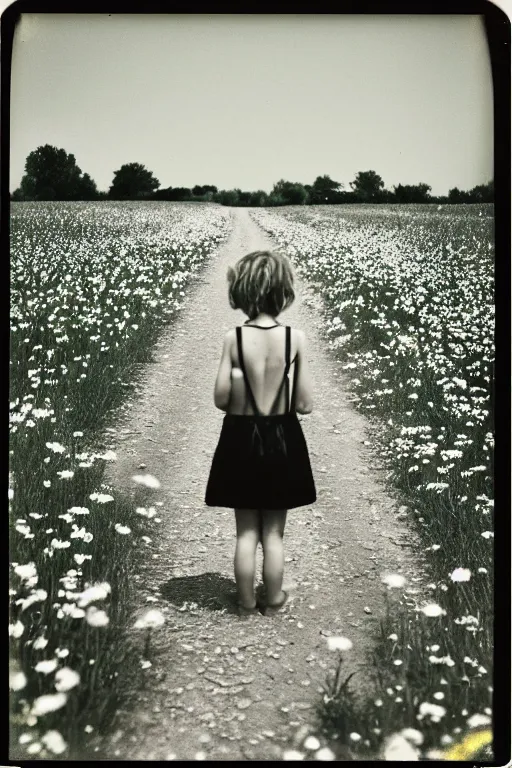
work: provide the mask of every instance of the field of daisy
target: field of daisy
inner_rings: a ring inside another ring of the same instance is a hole
[[[493,531],[493,445],[494,223],[492,206],[300,206],[252,210],[253,219],[274,236],[322,300],[326,340],[343,367],[359,407],[369,419],[373,443],[401,502],[400,514],[419,530],[429,564],[430,580],[420,591],[415,574],[386,576],[388,611],[374,659],[375,695],[366,701],[357,696],[357,678],[344,685],[343,660],[351,645],[347,638],[329,638],[341,661],[318,706],[323,738],[344,741],[358,757],[385,753],[387,759],[471,759],[488,740],[492,711]],[[107,424],[133,387],[159,333],[180,307],[190,281],[230,230],[230,210],[206,204],[102,203],[13,203],[11,211],[11,311],[9,468],[11,757],[67,759],[74,754],[94,754],[95,735],[106,728],[119,699],[127,696],[136,670],[146,663],[128,640],[132,574],[146,554],[160,522],[158,505],[145,505],[144,488],[158,481],[144,474],[133,478],[140,489],[140,507],[118,496],[104,481],[105,463],[116,459],[105,437]],[[137,627],[147,642],[159,612],[151,612]],[[312,742],[293,757],[308,760]],[[325,746],[321,759],[334,759]]]
[[[160,522],[157,507],[138,507],[115,495],[103,481],[105,463],[117,458],[100,436],[108,419],[134,385],[141,365],[149,360],[158,334],[180,308],[189,282],[231,230],[229,211],[218,206],[159,203],[101,203],[12,203],[11,214],[11,262],[10,425],[9,454],[10,622],[11,759],[67,758],[82,751],[83,743],[94,743],[95,732],[106,727],[128,676],[132,676],[140,663],[124,641],[130,604],[130,578]],[[151,476],[134,476],[142,491],[156,482]]]
[[[343,676],[343,655],[351,651],[340,648],[340,664],[336,676],[329,681],[318,710],[325,734],[349,744],[360,759],[383,751],[387,759],[472,759],[490,742],[492,722],[493,604],[493,493],[494,229],[493,206],[317,206],[251,210],[254,220],[274,237],[321,299],[327,340],[347,376],[357,404],[369,419],[373,446],[401,503],[399,514],[418,530],[428,559],[430,582],[420,591],[413,574],[387,576],[388,608],[374,662],[375,695],[364,702],[357,695],[356,678],[346,685]]]

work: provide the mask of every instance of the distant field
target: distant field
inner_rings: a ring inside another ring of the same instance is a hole
[[[490,726],[493,653],[493,612],[494,282],[494,225],[492,205],[428,206],[419,205],[353,206],[348,205],[252,210],[252,217],[273,236],[294,261],[301,276],[314,286],[323,304],[327,340],[349,379],[358,407],[369,417],[374,444],[403,506],[402,516],[418,529],[428,557],[431,581],[426,587],[428,600],[409,578],[393,608],[378,654],[380,682],[375,693],[386,706],[367,701],[366,709],[350,711],[350,703],[340,694],[326,702],[323,714],[327,727],[336,732],[341,728],[362,733],[373,751],[386,733],[395,734],[402,727],[421,727],[425,748],[446,748],[469,728]]]

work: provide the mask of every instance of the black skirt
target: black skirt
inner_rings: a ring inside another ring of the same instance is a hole
[[[205,503],[209,506],[260,509],[289,509],[315,503],[316,491],[305,438],[295,410],[287,413],[263,417],[251,415],[226,414],[223,420],[221,432],[213,458],[205,495]],[[255,447],[255,439],[267,426],[272,434],[278,433],[283,449],[274,453],[264,451],[264,455],[259,455]]]

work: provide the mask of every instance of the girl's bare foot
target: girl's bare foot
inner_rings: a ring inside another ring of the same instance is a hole
[[[253,607],[245,607],[239,602],[237,606],[238,616],[247,616],[254,615],[259,613],[259,606],[257,602],[256,602]]]
[[[286,603],[288,599],[288,594],[285,590],[281,590],[281,597],[278,601],[271,604],[267,604],[264,612],[266,616],[273,615],[278,612],[282,608],[283,608]]]

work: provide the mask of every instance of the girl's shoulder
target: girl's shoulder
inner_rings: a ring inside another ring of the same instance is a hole
[[[291,332],[292,340],[294,340],[300,350],[304,346],[306,339],[306,335],[304,330],[295,327],[291,327]]]
[[[306,334],[304,330],[289,325],[290,329],[292,342],[298,349],[302,349],[304,347],[306,340]],[[236,326],[226,331],[224,335],[224,345],[231,347],[237,343],[237,328],[244,327],[242,323],[240,326]],[[286,327],[287,323],[282,325]]]
[[[237,330],[238,327],[244,327],[244,324],[241,324],[232,328],[225,332],[224,338],[229,341],[236,338]],[[297,338],[302,340],[306,338],[305,332],[301,329],[289,325],[292,334]],[[283,323],[282,322],[283,327],[285,327],[289,324]]]

